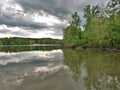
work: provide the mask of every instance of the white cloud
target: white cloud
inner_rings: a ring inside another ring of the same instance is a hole
[[[5,37],[24,37],[26,35],[30,35],[32,33],[28,31],[19,27],[9,27],[5,25],[0,25],[0,38]]]
[[[54,58],[62,57],[62,52],[63,54],[62,50],[58,49],[59,50],[45,51],[31,51],[27,52],[15,53],[6,53],[0,52],[0,65],[6,65],[10,63],[17,63],[26,62],[30,62],[35,59],[41,60],[45,60],[45,61],[49,59],[52,60],[49,62],[52,62],[53,59],[55,62],[56,59]]]
[[[22,5],[21,7],[19,4],[18,4],[13,0],[1,0],[0,3],[1,8],[0,6],[1,12],[9,12],[16,13],[18,11],[23,11]]]
[[[5,37],[21,37],[36,38],[50,38],[48,37],[55,39],[62,39],[63,38],[62,33],[58,36],[59,35],[55,35],[56,33],[54,29],[55,28],[46,29],[36,30],[38,29],[33,30],[24,28],[16,27],[9,27],[5,25],[0,25],[0,38]],[[62,32],[61,30],[60,32]]]
[[[14,0],[5,0],[3,1],[4,0],[0,1],[0,7],[1,5],[0,10],[1,8],[0,15],[0,38],[5,37],[22,37],[39,38],[46,38],[44,37],[50,38],[48,37],[53,38],[62,39],[62,34],[58,35],[55,35],[57,28],[61,28],[59,27],[55,27],[61,25],[66,25],[67,23],[67,21],[62,21],[57,17],[50,14],[42,10],[40,10],[36,12],[33,11],[33,13],[29,12],[24,12],[24,10],[22,6]],[[52,28],[54,29],[51,29]],[[46,31],[43,31],[44,30]]]
[[[46,0],[0,0],[0,37],[25,37],[38,38],[49,37],[53,38],[62,39],[62,35],[63,29],[67,24],[70,18],[70,14],[76,11],[78,12],[82,12],[81,11],[86,4],[90,4],[94,5],[100,3],[102,3],[108,1],[108,0],[104,1],[106,0],[71,0],[73,1],[65,0],[50,0],[52,1]],[[54,29],[51,29],[52,28]]]
[[[28,36],[28,37],[35,38],[50,38],[48,37],[55,39],[62,39],[63,38],[62,34],[58,36],[54,34],[56,34],[57,33],[51,30],[45,29],[41,29],[43,30],[39,30],[35,33]]]
[[[44,23],[48,25],[49,26],[54,26],[56,24],[63,24],[64,23],[65,25],[65,22],[62,22],[61,20],[54,16],[47,13],[43,11],[41,11],[42,15],[39,15],[39,13],[34,13],[32,16],[34,22]]]

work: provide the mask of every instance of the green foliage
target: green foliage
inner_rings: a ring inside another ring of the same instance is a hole
[[[119,16],[115,16],[113,19],[112,16],[109,18],[103,18],[93,17],[90,19],[89,20],[86,25],[86,27],[82,35],[81,46],[86,47],[96,47],[107,48],[105,47],[114,48],[119,48],[120,46],[120,16],[118,15]]]
[[[65,35],[64,33],[64,37],[63,41],[65,45],[77,45],[78,44],[80,39],[79,40],[79,35],[78,35],[76,26],[70,25],[72,26],[67,27],[64,31]]]
[[[13,52],[19,52],[32,51],[40,50],[44,51],[48,50],[46,51],[50,51],[56,48],[57,49],[59,47],[51,46],[1,46],[0,48],[0,52],[10,52],[8,53]]]
[[[86,5],[86,6],[83,11],[84,11],[84,16],[87,20],[88,22],[88,20],[96,15],[97,12],[98,14],[98,9],[97,11],[98,7],[97,5],[95,6]]]
[[[67,28],[64,29],[64,36],[63,43],[66,45],[70,45],[71,46],[72,44],[72,46],[77,45],[78,45],[81,38],[81,35],[82,31],[81,33],[80,23],[81,21],[79,15],[75,12],[76,13],[72,14],[72,20],[70,24]]]
[[[112,16],[110,19],[110,21],[108,25],[109,33],[109,37],[111,41],[111,45],[112,43],[115,48],[120,48],[120,16],[119,14],[116,18],[116,19],[113,20]],[[112,18],[112,19],[111,20],[111,18]]]
[[[74,25],[78,26],[79,28],[80,22],[80,18],[78,14],[77,13],[76,11],[75,13],[70,16],[72,16],[72,20],[71,24]]]
[[[27,38],[19,38],[16,37],[12,38],[2,38],[0,39],[0,43],[3,45],[25,45],[38,44],[60,44],[61,42],[61,40],[48,38],[37,39]]]
[[[0,45],[2,45],[2,41],[0,39]]]
[[[108,6],[103,5],[99,5],[93,6],[87,5],[84,9],[84,16],[86,19],[85,29],[82,33],[81,29],[77,28],[77,25],[79,24],[75,23],[75,21],[80,20],[76,18],[78,18],[78,17],[77,13],[72,14],[72,19],[73,19],[71,24],[66,28],[65,27],[64,34],[64,40],[63,38],[64,44],[69,45],[80,45],[85,48],[89,47],[96,48],[119,48],[120,50],[120,8],[118,7],[117,7],[120,3],[120,1],[118,0],[110,0],[107,5]]]
[[[83,46],[90,47],[108,47],[109,46],[109,42],[107,41],[105,37],[108,36],[108,33],[106,29],[106,23],[107,25],[108,20],[104,21],[107,22],[104,24],[101,23],[101,19],[94,17],[93,18],[92,17],[86,25],[86,27],[82,35],[81,45]]]

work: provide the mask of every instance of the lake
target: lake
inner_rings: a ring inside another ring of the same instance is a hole
[[[0,90],[120,90],[120,52],[115,52],[103,51],[105,52],[99,51],[95,51],[85,50],[79,51],[71,49],[62,49],[50,47],[18,47],[20,46],[14,47],[15,46],[11,47],[1,47],[0,50]]]

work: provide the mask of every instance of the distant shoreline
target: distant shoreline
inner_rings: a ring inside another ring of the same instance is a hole
[[[50,44],[32,44],[28,45],[0,45],[4,47],[7,46],[60,46],[62,45]]]
[[[57,48],[55,47],[62,49],[67,49],[80,50],[78,51],[85,50],[98,51],[116,51],[120,52],[120,49],[114,48],[107,48],[109,47],[103,48],[98,48],[94,47],[92,48],[88,47],[84,48],[80,46],[72,46],[57,44],[32,44],[28,45],[0,45],[0,47],[13,47],[11,46],[15,47],[19,46],[22,47],[52,47]]]

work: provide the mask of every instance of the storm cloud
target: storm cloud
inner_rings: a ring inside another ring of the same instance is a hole
[[[76,10],[80,15],[85,5],[89,4],[94,5],[101,4],[106,2],[109,0],[1,0],[0,3],[0,37],[5,37],[7,33],[7,36],[14,36],[31,37],[38,38],[55,36],[55,38],[61,38],[62,36],[63,29],[68,23],[69,22],[71,13],[75,12]],[[17,28],[17,30],[15,31],[13,30]],[[2,27],[5,26],[6,26],[6,28]]]

